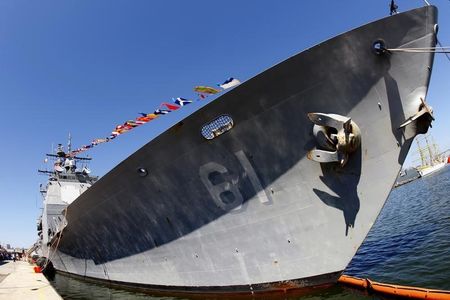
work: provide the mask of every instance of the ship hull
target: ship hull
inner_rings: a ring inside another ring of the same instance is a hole
[[[431,166],[427,166],[427,167],[420,170],[419,172],[422,177],[424,177],[432,174],[440,170],[446,166],[446,162],[441,162]]]
[[[50,251],[49,257],[56,269],[69,274],[131,286],[145,286],[156,290],[202,292],[210,290],[243,292],[247,293],[271,291],[278,285],[284,291],[335,282],[340,273],[348,264],[370,230],[386,200],[417,131],[410,126],[399,130],[401,124],[418,111],[422,99],[426,96],[433,60],[433,54],[411,53],[376,55],[372,48],[373,42],[381,38],[390,48],[435,46],[436,8],[429,6],[374,22],[324,42],[286,60],[228,92],[151,141],[113,169],[67,207],[67,225]],[[335,163],[321,164],[307,159],[307,152],[317,146],[307,114],[310,112],[332,113],[351,117],[361,130],[361,147],[351,155],[344,168]],[[231,116],[235,125],[230,131],[208,141],[201,134],[202,126],[222,115]]]
[[[69,273],[58,270],[58,274],[84,281],[105,286],[137,292],[149,294],[155,296],[161,296],[186,297],[190,299],[227,299],[231,298],[236,299],[243,298],[241,299],[256,298],[271,299],[271,295],[275,299],[279,299],[280,294],[291,297],[296,297],[309,294],[331,287],[338,279],[341,275],[341,271],[329,274],[324,274],[308,278],[258,284],[252,285],[251,289],[246,285],[222,286],[193,287],[179,286],[155,285],[144,284],[101,279],[93,277],[88,277],[72,273]]]

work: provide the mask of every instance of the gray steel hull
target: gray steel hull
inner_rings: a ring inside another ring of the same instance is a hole
[[[288,59],[235,88],[171,128],[134,153],[97,182],[68,207],[67,216],[68,223],[56,248],[51,249],[51,259],[56,269],[72,274],[115,282],[178,290],[203,291],[213,287],[217,289],[247,291],[276,289],[276,282],[291,282],[294,288],[336,281],[338,274],[347,266],[375,221],[387,198],[416,133],[415,128],[397,129],[405,120],[417,112],[421,97],[426,97],[434,55],[405,53],[377,56],[371,50],[372,43],[381,37],[390,48],[435,46],[434,26],[437,16],[436,8],[429,6],[371,23],[322,43]],[[315,146],[311,123],[306,115],[310,112],[334,113],[351,117],[361,129],[361,148],[351,155],[347,165],[342,168],[335,164],[319,164],[306,158],[306,153]],[[203,125],[223,114],[232,116],[235,127],[209,142],[199,132]],[[324,282],[311,282],[305,279],[331,273]],[[140,177],[137,168],[147,168],[148,176]]]

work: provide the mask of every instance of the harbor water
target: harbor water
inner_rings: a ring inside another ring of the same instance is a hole
[[[450,168],[448,164],[443,170],[399,187],[393,190],[381,213],[365,241],[347,268],[344,274],[365,278],[369,278],[376,281],[395,284],[416,286],[425,288],[450,290]],[[150,297],[149,295],[110,288],[107,286],[88,283],[57,274],[50,282],[64,299],[179,299],[168,297]],[[365,292],[337,285],[307,296],[298,297],[293,299],[385,299],[381,296],[370,295]]]

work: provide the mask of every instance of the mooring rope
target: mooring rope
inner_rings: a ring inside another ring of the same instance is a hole
[[[436,36],[436,38],[437,42],[440,47],[442,48],[446,48],[447,47],[443,47],[439,39],[438,40]],[[445,53],[446,56],[450,63],[450,55],[449,57],[448,53]]]
[[[58,248],[60,240],[61,240],[62,234],[63,231],[66,226],[62,226],[62,228],[56,233],[59,234],[59,235],[55,241],[53,241],[53,242],[48,249],[46,260],[44,265],[42,268],[43,271],[51,261],[50,257],[51,258],[53,258]],[[67,218],[67,213],[68,207],[66,207],[65,210],[64,215],[64,219],[66,223],[67,221],[66,216]],[[52,254],[54,255],[51,255],[50,250],[53,246],[55,243],[56,241],[56,246]]]
[[[450,51],[450,47],[445,46],[445,47],[441,44],[439,40],[437,40],[439,47],[431,47],[411,48],[392,48],[384,49],[387,51],[392,53],[393,52],[414,53],[440,53],[445,54],[446,58],[450,61],[450,57],[449,55]]]
[[[421,53],[450,53],[450,47],[423,47],[421,48],[390,48],[386,49],[387,51],[392,52],[402,52]]]

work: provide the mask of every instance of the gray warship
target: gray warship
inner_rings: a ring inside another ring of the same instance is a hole
[[[284,293],[335,283],[371,229],[391,190],[415,135],[427,132],[433,118],[426,98],[434,57],[434,53],[402,52],[394,49],[435,47],[437,40],[437,8],[426,6],[378,20],[330,39],[289,58],[227,92],[174,125],[139,149],[99,179],[76,166],[83,158],[68,156],[61,147],[55,158],[59,161],[54,170],[46,172],[50,180],[42,190],[44,201],[43,216],[38,220],[39,246],[46,265],[50,262],[57,271],[90,280],[98,280],[109,284],[177,295],[211,295]]]

